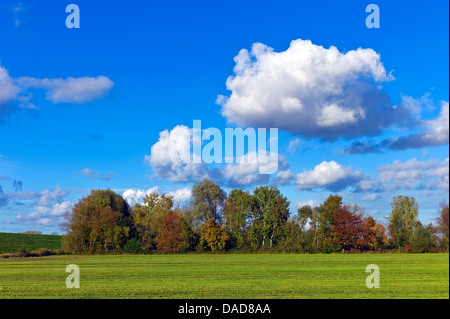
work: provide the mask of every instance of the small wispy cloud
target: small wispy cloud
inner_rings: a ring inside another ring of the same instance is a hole
[[[108,95],[114,84],[110,79],[104,76],[90,77],[82,77],[76,78],[72,77],[62,78],[39,78],[25,77],[15,78],[10,75],[7,69],[0,64],[0,124],[2,123],[2,119],[20,109],[30,109],[37,110],[40,108],[32,103],[33,95],[29,89],[40,89],[46,91],[46,99],[53,103],[61,103],[80,104],[87,103],[104,98]]]
[[[14,180],[13,185],[14,190],[15,188],[15,192],[21,192],[23,189],[23,181],[19,180]]]
[[[378,193],[372,193],[368,194],[361,198],[364,201],[373,201],[380,197],[381,195]]]
[[[287,151],[291,153],[295,153],[298,149],[302,142],[300,139],[296,138],[296,139],[291,140],[288,146]]]
[[[12,8],[12,12],[14,21],[14,25],[15,27],[19,27],[21,24],[21,15],[25,9],[24,4],[21,2],[17,2],[13,4]]]
[[[64,103],[81,104],[104,98],[113,86],[113,82],[105,76],[98,76],[96,77],[88,77],[74,78],[70,77],[63,79],[62,78],[50,79],[46,78],[42,79],[27,77],[23,77],[16,80],[19,86],[25,90],[31,88],[43,89],[47,91],[46,99],[54,103]]]
[[[84,168],[86,169],[83,169],[79,172],[74,173],[74,175],[79,176],[86,176],[90,178],[90,179],[94,179],[109,180],[115,175],[114,172],[109,172],[105,174],[95,171],[89,168]]]

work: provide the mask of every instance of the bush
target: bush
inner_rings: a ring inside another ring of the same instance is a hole
[[[132,238],[126,243],[124,247],[124,251],[125,253],[134,254],[140,254],[144,253],[141,242],[134,238]]]
[[[18,257],[26,257],[30,255],[30,253],[23,245],[18,251],[17,253]]]
[[[40,248],[31,252],[38,257],[54,255],[56,254],[56,252],[49,249],[44,248]]]

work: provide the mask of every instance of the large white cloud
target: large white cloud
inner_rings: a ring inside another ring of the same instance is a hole
[[[334,139],[340,137],[352,137],[378,134],[382,129],[407,117],[409,109],[391,106],[390,97],[381,90],[379,83],[393,79],[386,71],[378,54],[372,49],[358,49],[342,53],[335,47],[326,48],[316,45],[307,40],[298,39],[291,42],[290,47],[284,52],[275,52],[272,48],[260,43],[254,43],[251,52],[243,48],[235,58],[234,75],[227,79],[226,85],[231,94],[228,98],[220,95],[217,102],[222,106],[222,114],[229,121],[242,126],[274,127],[309,137],[319,137],[325,139]]]

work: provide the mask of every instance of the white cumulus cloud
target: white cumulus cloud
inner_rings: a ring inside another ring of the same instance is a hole
[[[73,202],[63,199],[66,194],[59,186],[54,190],[49,190],[47,189],[40,192],[38,201],[34,207],[34,212],[26,215],[20,214],[16,216],[16,223],[40,226],[60,226],[64,221],[64,217],[65,213],[73,208]]]
[[[334,191],[342,190],[350,186],[355,186],[364,179],[364,177],[361,171],[355,171],[349,167],[345,167],[334,161],[324,161],[316,166],[315,166],[313,170],[305,171],[296,175],[296,181],[297,189],[302,190],[307,190],[319,188],[325,188]]]
[[[253,151],[238,158],[237,159],[236,163],[227,164],[222,171],[223,177],[227,178],[229,186],[264,184],[268,183],[271,175],[269,174],[265,174],[262,172],[276,172],[278,168],[278,155],[273,153],[267,153],[263,154],[262,151],[258,152]],[[268,157],[265,160],[264,157]]]
[[[208,167],[203,163],[183,162],[183,153],[184,155],[186,146],[190,147],[193,137],[192,129],[183,125],[179,125],[170,130],[172,131],[166,130],[160,132],[158,141],[152,146],[150,155],[145,155],[145,160],[152,168],[155,174],[162,178],[166,178],[172,181],[177,182],[199,181],[205,178],[209,178],[209,174]],[[189,148],[187,151],[190,155],[193,161],[195,155]]]
[[[152,188],[148,189],[131,188],[124,191],[122,195],[129,205],[132,206],[136,204],[144,204],[144,198],[148,195],[152,193],[162,194],[163,193],[157,186]],[[173,196],[174,206],[179,207],[186,206],[190,202],[191,198],[191,189],[187,187],[179,189],[167,192],[167,195]]]
[[[230,96],[219,96],[217,101],[222,107],[222,114],[229,121],[241,126],[274,127],[308,137],[318,137],[324,139],[334,139],[340,137],[352,137],[378,134],[383,129],[398,121],[404,121],[410,112],[407,108],[392,106],[390,98],[380,87],[381,82],[393,80],[392,76],[386,72],[379,55],[374,50],[361,48],[342,53],[335,47],[326,48],[314,44],[308,40],[297,39],[291,42],[290,46],[286,51],[276,52],[271,48],[261,43],[255,43],[250,52],[243,48],[235,58],[234,74],[227,79],[226,86],[231,92]]]
[[[136,204],[143,204],[145,196],[146,196],[154,192],[159,193],[159,189],[158,187],[154,187],[146,190],[133,188],[125,190],[122,195],[129,205],[132,206]]]

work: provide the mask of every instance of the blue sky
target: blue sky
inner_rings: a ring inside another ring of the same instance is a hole
[[[449,34],[448,3],[441,1],[424,2],[304,1],[127,1],[120,4],[109,1],[2,1],[0,7],[0,231],[40,230],[46,233],[58,231],[63,212],[94,188],[110,188],[137,200],[148,190],[158,186],[159,192],[172,192],[181,204],[189,200],[189,189],[199,176],[210,176],[230,191],[233,184],[250,190],[264,182],[277,185],[290,200],[293,214],[299,204],[315,205],[332,193],[340,193],[348,203],[358,203],[381,222],[389,214],[392,197],[399,194],[415,196],[419,204],[421,221],[434,221],[440,200],[448,200],[448,80]],[[230,177],[223,165],[217,175],[208,168],[180,168],[180,173],[158,160],[151,146],[162,145],[159,134],[165,130],[176,133],[175,126],[191,127],[195,119],[200,119],[203,127],[279,127],[279,155],[285,160],[279,168],[285,175],[257,176],[247,168],[228,169],[237,176]],[[371,3],[380,5],[380,29],[367,29],[365,7]],[[80,7],[80,29],[67,29],[65,8],[71,2]],[[294,98],[303,105],[277,111]],[[282,75],[289,73],[295,78],[285,83]],[[238,57],[242,58],[242,71],[237,71]],[[218,96],[225,96],[223,103],[217,103]],[[339,60],[327,62],[331,55]]]

